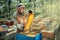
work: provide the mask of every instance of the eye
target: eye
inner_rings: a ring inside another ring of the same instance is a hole
[[[20,7],[19,10],[21,9]]]

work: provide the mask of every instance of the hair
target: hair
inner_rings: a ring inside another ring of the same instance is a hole
[[[21,3],[18,3],[17,6],[17,8],[21,7],[25,7],[24,8],[26,7]]]
[[[21,6],[23,5],[19,5],[18,8]]]

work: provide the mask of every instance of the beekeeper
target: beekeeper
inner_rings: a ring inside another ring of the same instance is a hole
[[[19,32],[23,31],[24,27],[26,24],[26,18],[25,7],[22,3],[18,3],[20,4],[17,4],[17,13],[16,13],[12,16],[14,17],[13,20],[15,22],[17,29],[18,33]]]

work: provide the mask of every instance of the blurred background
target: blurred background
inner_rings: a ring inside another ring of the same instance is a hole
[[[56,23],[60,25],[60,0],[0,0],[0,20],[6,20],[11,19],[12,15],[16,12],[16,5],[19,3],[23,3],[25,5],[26,13],[29,9],[33,10],[33,11],[35,15],[35,17],[37,17],[48,18],[48,17],[52,19],[54,18],[54,19],[58,22]],[[58,40],[60,36],[57,34],[58,36],[57,35],[57,40]],[[52,26],[54,25],[50,25]],[[53,27],[53,28],[54,28],[55,27]]]
[[[19,3],[23,3],[25,6],[26,11],[29,11],[27,10],[32,9],[34,11],[35,15],[35,16],[40,15],[43,17],[47,17],[48,16],[53,17],[59,21],[60,20],[59,16],[60,12],[59,9],[60,11],[60,7],[59,3],[60,5],[60,0],[0,0],[0,19],[3,18],[1,19],[6,19],[12,17],[10,16],[16,12],[16,5]],[[8,16],[10,17],[7,17]]]

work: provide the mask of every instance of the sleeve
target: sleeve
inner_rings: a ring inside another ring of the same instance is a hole
[[[32,15],[29,15],[26,26],[25,26],[24,30],[29,30],[34,18],[34,14],[30,14]]]

